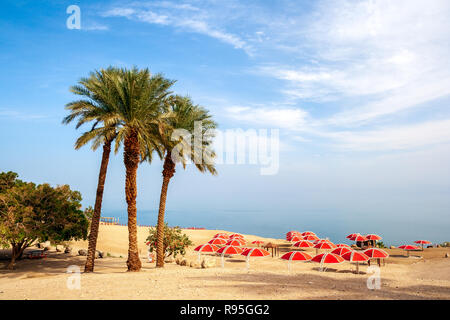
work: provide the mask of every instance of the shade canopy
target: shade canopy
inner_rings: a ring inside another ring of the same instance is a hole
[[[417,250],[421,249],[417,246],[411,245],[401,245],[403,246],[399,246],[398,248],[409,251],[412,250]]]
[[[340,247],[345,247],[349,248],[351,247],[347,244],[343,244],[342,243],[335,245],[339,248]]]
[[[200,245],[194,249],[195,251],[202,252],[215,252],[220,249],[216,246],[216,245],[208,243],[206,244]]]
[[[331,253],[336,254],[340,256],[341,256],[346,253],[352,251],[350,248],[344,247],[339,247],[335,248],[335,249],[331,251]]]
[[[342,255],[342,259],[343,258],[348,261],[353,262],[364,262],[369,260],[370,259],[369,256],[368,256],[362,252],[354,251],[352,250]]]
[[[214,238],[212,239],[208,242],[208,243],[216,245],[222,245],[226,243],[228,241],[222,238]]]
[[[293,235],[287,238],[287,240],[291,242],[297,242],[305,239],[302,236],[298,235]]]
[[[426,240],[416,240],[418,241],[414,241],[414,243],[419,244],[431,244],[431,242]]]
[[[230,239],[225,245],[237,246],[241,246],[245,244],[245,243],[246,242],[241,239],[233,238],[235,239]]]
[[[386,251],[379,249],[375,248],[371,248],[366,250],[365,249],[364,254],[365,254],[371,258],[388,258],[389,256],[389,255]]]
[[[341,256],[331,253],[324,253],[314,256],[311,260],[311,261],[316,262],[323,264],[335,264],[344,262],[344,260]]]
[[[336,245],[328,241],[321,241],[323,242],[319,242],[313,247],[317,249],[330,250],[336,248]]]
[[[226,255],[233,255],[240,254],[243,252],[242,248],[235,246],[226,246],[221,248],[216,252],[218,253]]]
[[[382,237],[378,235],[374,234],[368,234],[367,236],[366,234],[366,239],[369,240],[373,240],[378,241],[382,239]]]
[[[316,236],[316,234],[314,232],[310,231],[306,231],[300,234],[303,236],[311,235]]]
[[[292,251],[285,254],[280,258],[282,259],[292,261],[308,261],[312,259],[312,258],[308,253],[299,251]]]
[[[302,241],[297,242],[293,245],[294,247],[303,248],[309,248],[314,246],[311,242],[306,240],[302,240]]]
[[[307,235],[303,236],[303,240],[307,240],[311,241],[318,240],[320,239],[315,235],[314,235],[310,234],[312,235]]]
[[[270,255],[271,254],[267,251],[261,248],[247,248],[247,250],[243,251],[241,254],[248,257],[250,256],[253,257],[262,257]]]

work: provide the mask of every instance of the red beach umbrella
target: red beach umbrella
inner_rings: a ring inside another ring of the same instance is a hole
[[[319,238],[315,235],[309,234],[311,235],[307,235],[303,236],[303,240],[307,240],[310,241],[319,240]]]
[[[248,248],[248,249],[242,252],[241,254],[245,256],[246,256],[247,270],[249,267],[249,258],[252,257],[264,257],[269,255],[271,254],[267,251],[261,248]]]
[[[296,231],[290,231],[286,233],[286,240],[290,241],[289,240],[289,238],[290,238],[295,235],[301,235],[300,232]]]
[[[365,250],[364,253],[365,254],[371,258],[388,258],[389,256],[389,255],[386,251],[376,248],[372,248]]]
[[[426,240],[416,240],[418,241],[413,241],[415,242],[413,243],[420,244],[422,248],[422,252],[424,248],[424,244],[431,244],[431,242]]]
[[[408,255],[407,254],[408,258],[410,254],[409,252],[414,250],[418,250],[421,249],[417,246],[411,245],[404,245],[397,247],[401,249],[402,249],[406,251],[407,251]]]
[[[373,240],[378,241],[382,239],[382,237],[375,234],[369,234],[365,236],[367,237],[366,238],[369,240]]]
[[[224,256],[227,255],[235,255],[240,254],[243,252],[242,248],[234,246],[227,246],[220,248],[217,252],[217,253],[221,254],[222,269],[224,266]]]
[[[320,271],[324,271],[323,266],[323,264],[336,264],[341,263],[345,261],[341,256],[331,253],[324,253],[317,255],[311,259],[311,261],[320,263]]]
[[[318,254],[318,250],[320,249],[325,250],[331,250],[337,247],[334,244],[327,240],[324,241],[319,241],[314,247],[316,250],[316,254]]]
[[[361,235],[358,235],[356,236],[352,239],[349,239],[357,242],[361,242],[369,240],[365,237]]]
[[[235,238],[239,238],[243,239],[245,237],[241,234],[236,233],[231,235],[230,234],[230,239]]]
[[[224,233],[219,233],[213,236],[215,237],[212,238],[217,238],[228,239],[229,237],[230,236]]]
[[[351,233],[353,234],[349,234],[346,238],[352,240],[353,237],[354,239],[357,235],[361,235],[358,233]]]
[[[245,244],[245,242],[244,241],[240,239],[234,238],[235,239],[231,239],[227,242],[226,243],[227,247],[228,245],[235,246],[241,246]]]
[[[309,231],[306,231],[300,234],[303,236],[306,236],[311,235],[315,236],[317,235],[313,232]]]
[[[260,240],[256,240],[252,242],[252,244],[256,244],[258,247],[262,244],[266,242]]]
[[[291,242],[297,242],[305,239],[301,236],[297,235],[294,235],[289,238],[287,240]]]
[[[200,258],[201,252],[215,252],[220,249],[215,245],[213,244],[205,243],[207,244],[200,245],[193,250],[200,252],[198,254],[198,259],[200,262]]]
[[[341,256],[346,253],[352,251],[350,248],[344,247],[339,247],[335,248],[335,249],[331,251],[331,253],[336,254],[340,256]]]
[[[339,248],[342,247],[351,248],[349,245],[340,243],[340,244],[335,245]]]
[[[228,240],[226,240],[222,238],[213,238],[213,239],[208,242],[208,243],[216,245],[223,245],[228,242],[226,241]]]
[[[302,240],[302,241],[297,242],[293,245],[294,247],[303,248],[309,248],[314,246],[311,242],[306,240]]]
[[[290,265],[291,261],[308,261],[312,259],[312,257],[308,254],[304,252],[296,251],[292,251],[285,254],[281,257],[281,259],[288,260],[288,268],[289,272],[291,268]]]
[[[370,259],[369,256],[368,256],[362,252],[354,251],[350,251],[341,256],[344,258],[344,259],[350,262],[356,262],[357,266],[356,269],[356,273],[359,274],[359,262],[362,262],[367,261]]]

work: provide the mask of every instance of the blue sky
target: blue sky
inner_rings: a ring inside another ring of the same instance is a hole
[[[68,184],[82,192],[85,205],[93,204],[101,151],[73,150],[73,144],[79,133],[73,127],[61,125],[65,104],[74,98],[67,89],[92,70],[112,65],[126,67],[147,67],[177,81],[174,91],[192,96],[194,101],[210,109],[222,128],[275,128],[280,130],[280,168],[277,175],[261,176],[257,165],[218,165],[219,177],[198,174],[190,167],[185,171],[179,168],[169,190],[168,210],[261,210],[262,214],[283,213],[286,219],[294,219],[301,230],[301,215],[325,211],[331,218],[361,226],[370,225],[375,217],[380,225],[392,223],[398,228],[416,227],[414,236],[424,228],[423,235],[443,242],[450,226],[450,4],[447,0],[357,1],[192,1],[3,1],[0,16],[0,63],[3,71],[0,80],[0,126],[1,142],[0,171],[18,171],[23,179],[54,184]],[[161,162],[140,167],[138,205],[143,210],[157,209],[161,178]],[[125,208],[123,163],[120,153],[111,160],[104,200],[105,211]],[[71,30],[66,27],[68,5],[78,5],[81,10],[81,30]]]

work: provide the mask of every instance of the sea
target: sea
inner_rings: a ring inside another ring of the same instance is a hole
[[[278,239],[284,239],[286,233],[292,230],[302,231],[313,231],[321,238],[327,238],[336,243],[352,243],[345,237],[352,233],[368,234],[373,233],[380,235],[384,244],[398,246],[404,244],[412,244],[416,240],[428,240],[435,244],[450,240],[449,223],[433,223],[425,219],[421,220],[407,221],[400,219],[380,219],[376,216],[361,215],[362,219],[347,218],[343,215],[327,211],[300,212],[282,210],[278,212],[266,210],[216,210],[166,210],[165,221],[171,226],[178,226],[182,228],[199,228],[214,229]],[[154,226],[157,222],[157,211],[143,210],[138,210],[137,217],[139,226]],[[104,210],[102,216],[114,217],[118,218],[120,224],[127,224],[127,214],[125,209],[121,210]]]

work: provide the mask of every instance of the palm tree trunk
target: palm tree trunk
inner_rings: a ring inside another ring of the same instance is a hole
[[[137,239],[137,211],[136,204],[137,190],[136,179],[139,162],[140,154],[138,137],[136,131],[132,130],[125,139],[124,146],[124,162],[126,169],[126,174],[125,191],[128,208],[128,221],[129,243],[127,266],[128,266],[128,271],[140,271],[141,267],[141,262],[139,257]]]
[[[175,164],[172,160],[171,156],[171,152],[168,152],[165,158],[162,175],[163,175],[163,181],[160,198],[160,202],[158,215],[157,230],[157,252],[156,267],[164,267],[164,259],[165,255],[164,248],[164,220],[166,200],[168,187],[170,180],[173,176],[175,172]]]
[[[103,197],[104,188],[109,160],[111,148],[111,141],[106,141],[103,147],[103,152],[101,165],[99,174],[96,198],[93,215],[92,217],[89,238],[87,258],[85,266],[84,272],[94,272],[94,266],[96,247],[101,214],[102,201]]]

